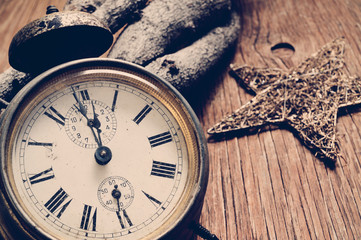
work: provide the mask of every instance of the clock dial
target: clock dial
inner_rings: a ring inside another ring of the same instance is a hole
[[[52,78],[38,87],[21,107],[12,126],[8,155],[9,162],[6,174],[9,178],[9,189],[15,189],[13,193],[22,218],[34,225],[40,226],[40,234],[61,239],[132,239],[153,238],[159,229],[166,227],[170,228],[175,224],[169,219],[182,217],[184,210],[192,199],[192,190],[197,180],[200,166],[197,142],[192,123],[183,106],[169,94],[160,91],[163,85],[155,86],[145,81],[142,75],[132,75],[128,72],[120,74],[113,69],[90,71],[85,68]]]
[[[93,128],[97,135],[99,134],[98,138],[102,140],[102,144],[106,144],[112,139],[116,132],[116,119],[114,114],[108,106],[104,103],[98,100],[82,100],[82,105],[86,111],[86,118],[79,110],[78,104],[74,104],[68,111],[64,122],[65,124],[65,130],[69,138],[76,144],[82,147],[89,148],[94,148],[98,147],[89,125],[93,126]]]
[[[134,198],[134,190],[130,182],[122,177],[118,176],[112,176],[103,180],[98,188],[98,199],[102,206],[108,210],[115,212],[124,210],[129,207],[132,202]]]

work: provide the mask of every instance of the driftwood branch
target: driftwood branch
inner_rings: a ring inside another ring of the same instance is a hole
[[[228,23],[224,26],[217,27],[191,45],[178,51],[175,53],[166,55],[157,59],[146,66],[147,69],[166,80],[167,80],[181,92],[187,94],[190,92],[192,87],[199,83],[200,80],[221,61],[229,48],[236,42],[240,28],[240,19],[237,13],[233,13]]]
[[[126,28],[111,51],[108,57],[115,57],[136,63],[141,64],[151,71],[167,80],[183,93],[188,93],[189,89],[199,82],[213,67],[217,65],[237,38],[239,27],[239,18],[234,14],[230,20],[231,0],[182,0],[178,1],[162,0],[152,0],[149,5],[145,8],[141,19]],[[144,7],[148,0],[126,0],[122,1],[116,0],[68,0],[63,10],[78,10],[88,12],[107,22],[109,26],[115,32],[128,21]],[[34,77],[29,74],[23,73],[11,68],[0,75],[0,109],[5,107],[22,87]]]
[[[231,4],[230,0],[182,0],[176,1],[158,0],[154,0],[143,10],[142,19],[127,27],[117,40],[108,56],[112,58],[116,58],[125,60],[142,65],[145,65],[159,57],[177,49],[177,45],[182,44],[186,41],[194,40],[198,38],[200,29],[212,27],[216,26],[218,21],[229,15]]]
[[[81,11],[91,13],[95,12],[97,8],[101,6],[106,0],[68,0],[65,5],[63,10],[68,11]]]
[[[172,83],[175,87],[183,93],[187,93],[207,73],[218,64],[237,37],[240,28],[239,17],[234,15],[231,22],[229,19],[231,4],[230,0],[182,0],[178,1],[162,0],[152,0],[143,11],[141,19],[127,27],[116,41],[108,56],[125,60],[145,66],[150,70]],[[106,22],[114,33],[121,27],[142,9],[148,1],[142,0],[132,1],[106,0],[92,14]]]
[[[143,9],[146,4],[147,0],[125,0],[121,1],[115,0],[108,0],[95,11],[93,15],[107,24],[110,30],[114,33],[116,32],[127,23],[131,22],[135,19],[138,19],[140,16],[140,9]]]
[[[107,24],[112,33],[115,33],[122,27],[127,23],[131,22],[140,17],[140,10],[145,7],[148,0],[121,0],[123,1],[115,0],[85,0],[87,1],[79,0],[68,0],[64,7],[64,10],[68,10],[73,11],[73,10],[82,11],[86,12],[91,13],[95,16],[100,20]]]
[[[33,78],[30,74],[25,74],[27,73],[20,72],[12,68],[9,68],[4,72],[0,74],[0,109],[6,107],[6,103],[11,101],[11,100],[21,88]]]

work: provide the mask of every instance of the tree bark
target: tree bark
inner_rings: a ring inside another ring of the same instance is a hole
[[[107,24],[112,33],[115,33],[126,24],[140,18],[140,10],[145,7],[148,0],[84,0],[68,0],[64,7],[64,10],[73,11],[81,11],[91,13],[95,16],[100,20]]]
[[[33,78],[30,74],[27,74],[16,70],[12,68],[9,68],[4,72],[0,74],[0,109],[6,107],[6,103],[10,102],[11,100],[21,88]]]
[[[142,19],[127,27],[116,41],[108,56],[112,58],[116,58],[121,59],[142,65],[146,65],[150,62],[159,57],[172,51],[178,50],[186,42],[193,41],[197,39],[202,28],[210,28],[216,26],[220,19],[224,19],[224,17],[229,15],[231,4],[230,0],[182,0],[178,1],[154,0],[143,10]]]
[[[107,0],[68,0],[65,4],[63,10],[68,11],[81,11],[85,12],[92,13],[106,1]]]
[[[240,30],[240,20],[239,15],[234,12],[226,25],[215,28],[206,35],[195,42],[191,45],[176,52],[156,59],[146,66],[148,70],[168,81],[182,93],[187,95],[191,92],[192,88],[198,84],[204,76],[214,68],[224,57],[224,56],[230,48],[236,41]]]
[[[121,1],[117,0],[107,0],[95,11],[93,15],[99,19],[105,22],[113,33],[115,33],[122,27],[126,24],[140,18],[140,9],[144,8],[148,0],[125,0]]]

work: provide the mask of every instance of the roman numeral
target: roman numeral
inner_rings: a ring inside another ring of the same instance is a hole
[[[126,211],[124,210],[120,211],[116,211],[117,216],[122,229],[126,229],[125,228],[133,226],[133,224],[130,219]]]
[[[148,137],[150,144],[152,148],[158,146],[172,141],[172,137],[169,131],[150,137]]]
[[[111,109],[113,113],[115,110],[117,100],[118,94],[118,90],[115,90],[113,98],[112,106]]]
[[[39,142],[37,142],[33,140],[31,141],[29,141],[28,144],[30,146],[39,146],[48,147],[52,147],[53,145],[53,143]]]
[[[79,102],[79,100],[78,96],[79,94],[82,101],[89,100],[90,100],[90,99],[89,95],[88,90],[82,90],[77,93],[77,91],[76,93],[73,87],[71,87],[72,91],[73,91],[73,95],[76,101]]]
[[[139,124],[148,114],[152,109],[149,105],[146,105],[137,115],[133,120],[135,123],[139,125]]]
[[[82,90],[81,92],[80,90],[80,95],[83,101],[88,100],[90,100],[89,95],[87,90]]]
[[[69,205],[71,203],[72,199],[71,198],[68,202],[64,203],[65,201],[69,196],[61,187],[45,204],[44,206],[52,213],[54,214],[57,213],[56,217],[58,218],[62,217],[61,216]]]
[[[41,182],[55,178],[54,173],[52,168],[49,168],[39,173],[35,174],[30,177],[29,178],[31,184],[35,184]]]
[[[142,191],[144,195],[148,198],[155,207],[158,207],[163,203],[161,202],[147,193],[143,191]]]
[[[176,170],[176,164],[173,164],[156,161],[153,161],[152,169],[151,171],[151,175],[156,176],[168,178],[174,178]]]
[[[97,208],[92,212],[93,207],[88,205],[84,204],[84,208],[83,210],[82,217],[80,225],[80,228],[86,230],[92,229],[92,231],[96,231],[97,210]]]
[[[53,107],[52,106],[47,110],[49,111],[44,112],[44,116],[45,115],[56,122],[57,123],[63,126],[65,125],[65,117],[61,114]],[[45,108],[44,105],[43,107]]]

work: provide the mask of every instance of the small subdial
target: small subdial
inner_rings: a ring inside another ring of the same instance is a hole
[[[100,140],[101,138],[102,144],[106,144],[111,141],[111,140],[115,134],[117,125],[115,115],[111,110],[109,106],[100,101],[96,100],[86,100],[81,102],[83,107],[86,111],[86,118],[81,112],[78,104],[74,104],[68,111],[66,116],[65,125],[65,130],[68,136],[73,142],[82,147],[87,148],[97,148],[99,144],[94,136],[95,133]]]
[[[98,199],[102,206],[108,210],[115,212],[123,210],[129,207],[133,201],[134,197],[134,190],[132,186],[129,181],[122,177],[118,176],[114,176],[106,178],[102,181],[98,188]]]

